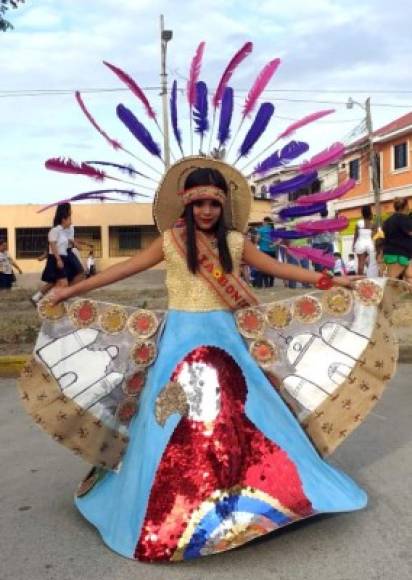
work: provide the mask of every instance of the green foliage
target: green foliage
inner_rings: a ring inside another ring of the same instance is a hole
[[[26,0],[0,0],[0,31],[4,32],[8,30],[13,28],[12,24],[4,17],[7,12],[10,8],[17,9],[19,5],[24,3]]]

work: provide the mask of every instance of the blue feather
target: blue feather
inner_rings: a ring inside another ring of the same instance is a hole
[[[238,157],[236,162],[242,157],[247,156],[248,154],[264,132],[274,112],[275,108],[272,103],[262,103],[249,130],[246,135],[240,147]]]
[[[223,147],[229,138],[230,136],[230,127],[232,118],[234,102],[233,92],[233,88],[227,86],[224,91],[221,106],[220,117],[219,122],[218,135],[219,147]]]
[[[161,151],[160,147],[153,139],[150,133],[141,122],[137,119],[133,113],[122,104],[119,104],[116,109],[117,114],[120,119],[128,129],[143,146],[148,151],[153,155],[159,157],[161,160]]]
[[[309,150],[309,146],[306,142],[291,141],[281,149],[276,151],[261,162],[254,170],[255,173],[263,173],[275,168],[276,168],[287,164]]]
[[[173,130],[174,135],[177,142],[182,155],[184,154],[182,146],[181,131],[178,127],[177,104],[177,82],[175,79],[173,82],[170,100],[171,122]]]
[[[288,180],[270,186],[269,191],[272,196],[292,192],[310,185],[317,179],[318,175],[316,171],[305,174],[300,174],[297,176]]]
[[[326,207],[326,203],[321,202],[309,205],[300,205],[292,206],[282,209],[279,213],[280,219],[284,220],[290,218],[294,218],[306,216],[316,214],[325,211]]]
[[[208,113],[208,91],[206,83],[202,81],[198,81],[196,84],[196,99],[193,112],[193,118],[196,126],[195,128],[195,132],[200,134],[202,138],[209,128]]]
[[[147,177],[146,175],[136,170],[131,164],[125,165],[110,162],[100,161],[85,161],[86,164],[92,165],[96,165],[109,166],[114,167],[118,169],[122,172],[132,177],[135,175],[138,175],[143,177]]]

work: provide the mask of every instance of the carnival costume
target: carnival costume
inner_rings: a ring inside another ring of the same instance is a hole
[[[337,288],[261,305],[239,275],[251,199],[248,183],[242,173],[224,160],[203,156],[188,156],[168,168],[154,198],[154,219],[163,239],[169,305],[167,312],[120,306],[84,298],[53,306],[44,300],[38,307],[43,323],[31,362],[24,369],[20,383],[23,402],[37,423],[61,443],[95,466],[76,492],[76,507],[98,529],[107,546],[124,556],[145,561],[174,561],[190,559],[230,549],[288,524],[318,514],[363,509],[367,495],[349,477],[323,460],[360,424],[381,395],[395,369],[397,349],[391,330],[390,315],[393,297],[402,288],[383,279],[358,281],[355,291]],[[216,248],[202,233],[197,232],[199,272],[192,274],[186,266],[186,229],[179,221],[186,203],[203,198],[220,200],[228,232],[227,239],[234,266],[233,273],[223,273]],[[212,185],[184,191],[185,178],[195,169],[204,167],[220,170],[228,186],[227,194]],[[198,95],[204,96],[202,85],[195,83]]]

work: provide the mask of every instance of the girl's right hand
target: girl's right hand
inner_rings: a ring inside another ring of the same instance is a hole
[[[58,304],[63,301],[65,301],[68,297],[69,299],[68,292],[69,288],[67,287],[54,287],[47,295],[47,299],[53,306]]]

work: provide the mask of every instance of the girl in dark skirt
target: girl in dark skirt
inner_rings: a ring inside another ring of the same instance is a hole
[[[21,275],[22,271],[18,265],[11,257],[7,251],[7,242],[4,240],[0,240],[0,290],[5,289],[11,289],[12,285],[15,280],[15,276],[12,268],[16,268]]]

